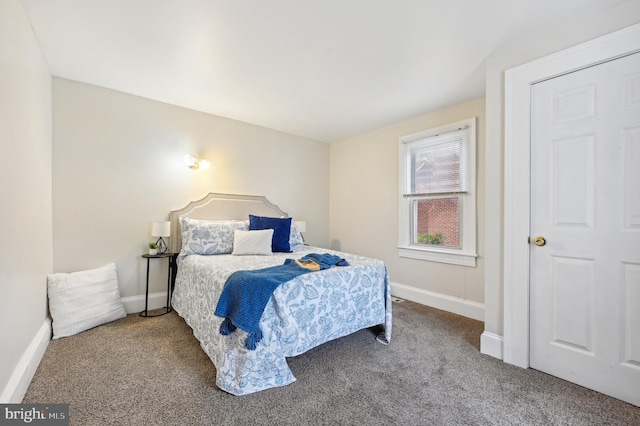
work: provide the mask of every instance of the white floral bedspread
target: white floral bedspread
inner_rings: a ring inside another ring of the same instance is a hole
[[[216,383],[222,389],[234,395],[243,395],[270,388],[287,385],[296,380],[286,363],[286,357],[295,356],[323,343],[352,333],[361,329],[383,324],[385,330],[377,339],[384,343],[390,342],[392,321],[391,298],[386,268],[382,261],[350,254],[307,246],[297,246],[293,253],[277,253],[272,256],[190,255],[180,258],[172,305],[193,330],[195,336],[216,367],[217,373]],[[223,319],[214,315],[218,299],[228,276],[236,270],[258,269],[282,264],[286,258],[299,258],[310,252],[335,254],[346,259],[351,265],[305,274],[278,287],[267,304],[260,322],[263,338],[253,352],[243,347],[247,334],[239,328],[228,336],[222,336],[218,330]]]

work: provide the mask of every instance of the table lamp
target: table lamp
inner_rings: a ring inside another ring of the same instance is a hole
[[[152,231],[151,235],[154,237],[159,237],[156,243],[158,246],[158,253],[161,254],[165,253],[167,250],[167,245],[163,238],[164,237],[170,237],[170,221],[154,221],[152,224]]]

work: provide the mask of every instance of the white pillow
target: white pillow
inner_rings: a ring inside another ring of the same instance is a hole
[[[247,231],[235,230],[234,233],[233,255],[272,255],[272,241],[274,230],[272,229],[266,229],[264,230],[255,230]]]
[[[48,275],[47,280],[50,313],[53,321],[53,339],[70,336],[108,322],[125,317],[126,313],[120,299],[116,265],[112,263],[97,269],[68,273],[58,273]]]

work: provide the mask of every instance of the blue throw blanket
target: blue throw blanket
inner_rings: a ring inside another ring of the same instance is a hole
[[[256,270],[236,271],[229,276],[222,292],[215,311],[215,315],[226,318],[220,326],[220,333],[227,336],[238,327],[249,334],[245,341],[245,347],[250,350],[255,350],[257,344],[262,338],[262,332],[258,326],[263,312],[273,292],[278,286],[299,276],[313,271],[312,269],[302,266],[293,259],[286,259],[283,265]],[[348,266],[348,262],[344,259],[327,253],[323,254],[311,253],[301,258],[300,261],[311,261],[316,263],[321,271],[335,266]]]

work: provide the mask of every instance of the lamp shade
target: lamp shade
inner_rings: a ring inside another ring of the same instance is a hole
[[[155,237],[169,237],[170,235],[170,222],[168,221],[154,221],[152,224],[152,230],[151,235]]]

